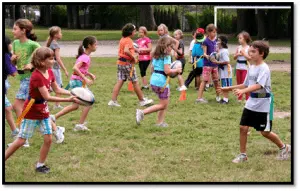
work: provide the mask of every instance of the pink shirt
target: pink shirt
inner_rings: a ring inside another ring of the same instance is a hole
[[[140,49],[141,48],[148,48],[148,44],[151,43],[151,39],[147,38],[149,37],[143,37],[145,38],[140,38],[136,41]],[[148,53],[140,53],[139,56],[139,60],[142,61],[146,61],[151,60],[150,52],[146,52]]]
[[[82,62],[82,64],[80,68],[79,69],[82,74],[86,75],[88,73],[89,65],[90,67],[90,62],[91,60],[89,56],[85,54],[83,54],[77,58],[75,65],[81,62]],[[76,75],[73,73],[72,77],[71,75],[71,80],[81,80],[81,81],[83,80],[80,76]]]

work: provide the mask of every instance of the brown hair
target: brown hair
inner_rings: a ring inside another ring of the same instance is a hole
[[[174,40],[173,42],[172,38],[168,37],[163,37],[158,40],[157,45],[154,50],[151,54],[152,57],[156,59],[164,57],[168,55],[170,54],[166,51],[167,47],[172,45],[173,43],[174,45]]]
[[[237,36],[237,39],[241,34],[245,40],[248,45],[252,40],[248,32],[244,31],[240,32]]]
[[[264,53],[263,55],[263,59],[264,59],[268,56],[269,52],[269,45],[266,41],[260,40],[258,40],[253,42],[249,45],[256,49],[258,49],[259,53],[260,54]]]
[[[84,52],[84,49],[88,48],[88,45],[94,45],[92,44],[96,43],[97,40],[96,37],[92,36],[88,36],[86,37],[85,37],[81,45],[79,46],[78,51],[78,56],[77,54],[76,59],[81,56]]]
[[[37,37],[33,31],[32,33],[33,26],[31,22],[32,21],[30,21],[27,19],[19,19],[13,23],[21,29],[21,30],[25,29],[26,37],[31,40],[36,41],[37,39]]]
[[[57,26],[51,26],[53,27],[49,28],[49,36],[47,40],[46,46],[49,47],[50,47],[50,45],[53,40],[54,36],[60,32],[61,30],[61,28]]]
[[[50,48],[46,47],[40,47],[36,49],[32,54],[31,59],[31,63],[34,67],[40,69],[38,68],[42,68],[46,66],[42,65],[42,62],[46,60],[47,58],[54,57],[54,53]]]
[[[157,29],[162,28],[164,29],[165,33],[165,34],[169,34],[168,28],[165,24],[161,23],[157,28]]]
[[[183,32],[179,29],[178,29],[174,31],[174,35],[177,31],[179,33],[180,39],[183,39]]]
[[[212,24],[208,24],[206,28],[206,32],[209,33],[207,32],[211,32],[215,30],[216,30],[216,29],[215,25],[211,23]]]
[[[146,37],[148,33],[146,26],[145,28],[145,26],[141,26],[140,28],[139,26],[139,30],[142,30],[144,33]]]

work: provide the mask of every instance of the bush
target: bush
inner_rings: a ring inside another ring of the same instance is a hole
[[[55,7],[54,5],[51,13],[52,25],[56,25],[62,27],[67,27],[68,20],[67,17],[67,10],[66,5],[55,5]]]

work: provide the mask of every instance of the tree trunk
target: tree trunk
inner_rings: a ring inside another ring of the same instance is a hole
[[[268,37],[271,38],[277,38],[281,35],[278,32],[282,30],[278,30],[278,23],[280,14],[279,10],[273,9],[269,9],[268,12],[268,18],[267,16],[268,22]]]
[[[156,24],[153,12],[153,7],[152,9],[151,5],[139,5],[140,11],[140,25],[147,26],[145,27],[149,30],[155,30],[156,28]]]
[[[237,9],[237,33],[239,33],[244,30],[246,30],[246,26],[245,17],[246,13],[244,12],[247,10],[241,9]]]
[[[45,20],[43,21],[45,21],[44,25],[48,27],[49,26],[51,26],[51,12],[50,7],[51,6],[47,5],[45,7],[45,18],[44,16]]]
[[[267,38],[266,34],[265,25],[265,10],[259,9],[257,11],[257,30],[258,28],[257,38],[260,39]]]
[[[67,5],[67,15],[68,25],[67,25],[69,29],[72,29],[73,27],[72,22],[73,24],[72,15],[72,5]]]
[[[80,27],[79,18],[79,7],[76,5],[72,5],[72,14],[73,28],[78,29],[82,28]]]

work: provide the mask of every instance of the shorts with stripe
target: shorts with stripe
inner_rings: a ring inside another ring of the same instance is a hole
[[[24,119],[23,119],[20,126],[20,130],[18,136],[19,137],[25,139],[31,138],[36,127],[38,127],[40,128],[40,132],[45,135],[50,135],[52,134],[52,130],[51,121],[50,117],[40,120]]]
[[[30,78],[25,78],[21,80],[20,83],[20,87],[16,95],[16,99],[25,100],[27,99],[29,94],[29,90]]]
[[[136,70],[135,68],[132,74],[132,77],[130,77],[130,73],[132,66],[132,64],[123,65],[119,65],[118,63],[117,68],[118,66],[117,74],[118,80],[120,80],[127,81],[125,80],[133,81],[133,82],[138,80],[136,72]]]
[[[269,113],[264,112],[260,112],[252,111],[246,108],[244,108],[240,123],[241,126],[248,126],[252,127],[256,129],[256,131],[260,131],[271,132],[272,128],[272,122],[269,117]]]
[[[225,78],[221,79],[221,87],[227,87],[232,86],[232,78]]]

